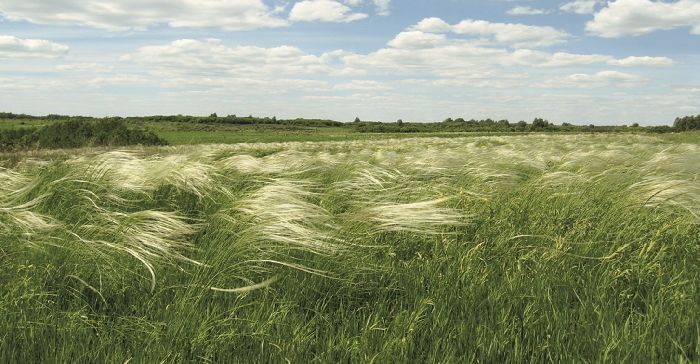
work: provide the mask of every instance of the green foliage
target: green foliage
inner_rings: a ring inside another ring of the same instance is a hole
[[[535,118],[532,123],[531,128],[531,130],[537,131],[541,131],[549,129],[552,129],[550,122],[541,118]]]
[[[130,117],[123,119],[129,122],[134,123],[163,122],[193,123],[208,124],[239,125],[282,125],[293,126],[316,127],[336,127],[344,125],[343,123],[331,120],[313,119],[279,119],[275,117],[255,117],[251,115],[244,117],[239,117],[235,115],[219,116],[213,114],[208,117],[199,117],[178,115],[176,116],[157,116],[135,117]]]
[[[18,129],[0,130],[0,151],[8,151],[26,149],[52,149],[106,146],[147,145],[164,145],[165,141],[152,132],[139,129],[129,128],[123,120],[111,120],[89,121],[70,119],[65,121],[56,122],[37,129],[30,129],[26,128]]]
[[[680,118],[676,118],[674,125],[675,130],[684,131],[700,130],[700,114],[695,116],[688,116]]]

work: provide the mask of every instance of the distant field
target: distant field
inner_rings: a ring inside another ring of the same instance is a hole
[[[171,130],[182,126],[163,124],[155,128],[176,143],[233,142],[237,134],[268,143],[39,151],[0,156],[0,362],[228,362],[404,362],[408,363],[521,362],[698,362],[700,357],[700,151],[697,133],[656,136],[627,134],[502,136],[361,140],[306,143],[274,141],[313,138],[355,138],[336,130],[315,131],[242,129],[214,130]]]

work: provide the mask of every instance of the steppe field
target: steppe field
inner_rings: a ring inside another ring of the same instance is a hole
[[[681,137],[626,134],[532,135],[199,145],[20,152],[0,155],[0,362],[133,363],[213,362],[226,363],[330,363],[605,362],[609,363],[700,362],[700,147],[698,133]]]

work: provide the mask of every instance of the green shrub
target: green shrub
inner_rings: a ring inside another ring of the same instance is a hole
[[[121,120],[102,120],[96,121],[68,120],[59,122],[37,129],[13,129],[0,131],[0,151],[9,151],[27,149],[50,149],[104,146],[149,145],[163,145],[168,144],[153,132],[146,130],[128,128],[125,122]]]

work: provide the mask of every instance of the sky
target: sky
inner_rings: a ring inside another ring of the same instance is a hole
[[[355,119],[385,121],[440,121],[448,117],[507,119],[517,121],[542,117],[556,123],[660,125],[672,123],[676,116],[700,114],[700,0],[540,0],[423,0],[19,0],[0,0],[0,111],[38,115],[53,114],[105,116],[166,115],[244,115],[317,118],[351,121]]]

